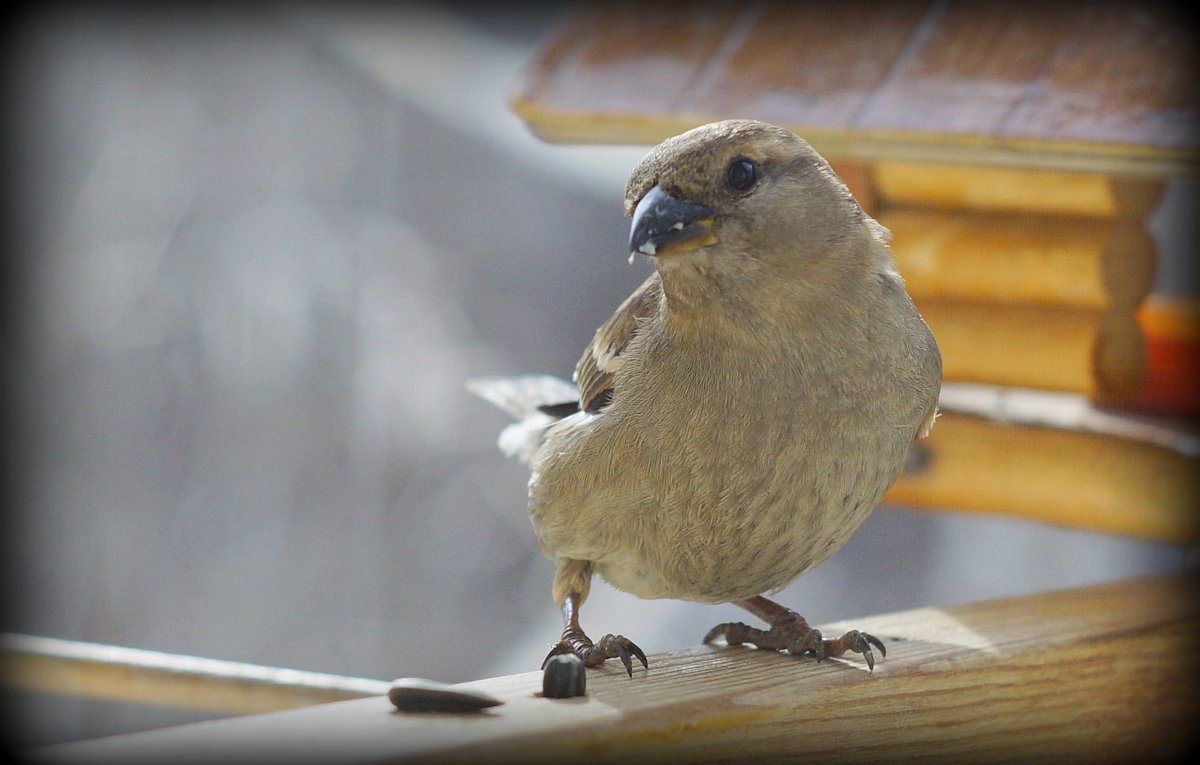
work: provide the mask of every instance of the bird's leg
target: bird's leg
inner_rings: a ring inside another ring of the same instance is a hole
[[[552,657],[563,654],[572,653],[579,656],[587,667],[599,667],[607,658],[619,658],[631,678],[632,676],[632,657],[636,657],[642,664],[644,668],[648,668],[647,656],[635,643],[620,635],[607,634],[594,644],[579,625],[578,611],[581,600],[578,594],[573,592],[567,594],[563,601],[562,612],[565,627],[559,643],[552,649],[543,662],[543,669]]]
[[[708,632],[703,641],[706,645],[723,635],[728,645],[752,644],[761,649],[784,650],[796,655],[812,653],[819,661],[827,657],[838,657],[849,651],[862,654],[869,668],[873,670],[875,659],[871,646],[878,649],[883,657],[887,650],[877,637],[852,629],[836,639],[825,639],[817,629],[810,627],[805,619],[797,613],[759,595],[736,603],[771,625],[766,631],[738,622],[719,624]]]
[[[644,668],[648,668],[648,662],[645,654],[637,645],[623,636],[607,634],[594,644],[579,625],[579,609],[586,597],[591,573],[591,564],[579,561],[560,559],[555,581],[555,594],[560,603],[564,626],[564,630],[559,642],[546,657],[542,665],[543,669],[552,657],[568,653],[575,654],[589,667],[597,667],[610,658],[619,658],[631,678],[632,676],[632,657],[636,657],[642,664]],[[568,589],[560,595],[559,590],[562,585],[569,585]]]

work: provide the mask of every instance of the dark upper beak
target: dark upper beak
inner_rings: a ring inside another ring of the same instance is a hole
[[[633,214],[629,244],[630,251],[654,256],[664,254],[667,249],[683,252],[713,242],[710,231],[714,215],[710,208],[689,201],[675,199],[655,184],[641,199]]]

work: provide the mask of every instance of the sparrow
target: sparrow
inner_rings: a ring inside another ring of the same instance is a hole
[[[564,632],[548,657],[574,653],[590,668],[617,657],[632,677],[632,656],[647,668],[646,654],[625,636],[607,634],[594,643],[580,626],[580,612],[595,574],[636,597],[737,604],[767,624],[766,629],[737,622],[718,624],[703,639],[822,658],[857,652],[874,669],[873,647],[886,656],[882,640],[856,629],[828,639],[797,613],[767,598],[840,549],[863,523],[900,472],[913,441],[927,434],[936,418],[942,360],[935,340],[904,288],[887,243],[889,232],[866,214],[828,164],[807,142],[786,129],[756,121],[732,120],[707,124],[669,139],[650,151],[631,172],[623,203],[632,220],[628,249],[651,258],[655,271],[596,332],[576,366],[573,384],[548,375],[468,380],[469,389],[509,412],[518,421],[501,432],[500,447],[530,464],[529,511],[539,547],[556,565],[551,593],[563,616]]]

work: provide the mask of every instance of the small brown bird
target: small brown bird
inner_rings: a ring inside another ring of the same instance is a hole
[[[470,389],[508,411],[519,421],[501,433],[501,447],[531,464],[530,515],[541,549],[557,564],[553,593],[566,627],[551,656],[574,652],[590,667],[616,657],[632,675],[631,655],[646,665],[645,654],[626,637],[608,634],[593,644],[578,621],[594,573],[637,597],[737,603],[768,624],[765,630],[738,623],[719,624],[704,638],[823,657],[858,651],[873,669],[872,646],[886,653],[879,639],[856,630],[827,640],[800,615],[766,598],[838,550],[866,519],[898,474],[914,439],[927,433],[933,424],[941,380],[941,358],[934,339],[906,293],[886,243],[888,232],[865,213],[824,159],[792,132],[760,122],[736,120],[705,125],[668,140],[651,151],[633,171],[625,193],[625,210],[633,215],[629,249],[652,257],[656,270],[599,329],[574,370],[577,387],[551,376],[470,380]]]

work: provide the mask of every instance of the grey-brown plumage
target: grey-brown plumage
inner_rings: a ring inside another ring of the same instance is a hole
[[[759,596],[783,587],[841,547],[868,516],[897,475],[913,440],[930,430],[935,414],[942,369],[936,343],[905,291],[885,242],[888,233],[864,213],[825,161],[802,140],[786,130],[751,120],[709,124],[668,140],[650,152],[631,174],[624,206],[634,217],[630,247],[653,257],[656,271],[598,331],[577,365],[578,411],[555,420],[537,407],[561,402],[561,381],[527,377],[523,401],[502,403],[521,420],[507,431],[508,452],[523,452],[531,464],[530,511],[540,548],[558,564],[552,593],[568,624],[557,652],[576,652],[590,665],[640,652],[621,636],[607,636],[594,646],[578,626],[578,608],[586,598],[593,573],[639,597],[739,603],[769,622],[771,630],[724,624],[709,636],[823,656],[858,650],[873,664],[870,646],[883,644],[858,632],[826,641],[799,616]],[[482,379],[471,387],[494,401],[506,381]]]

